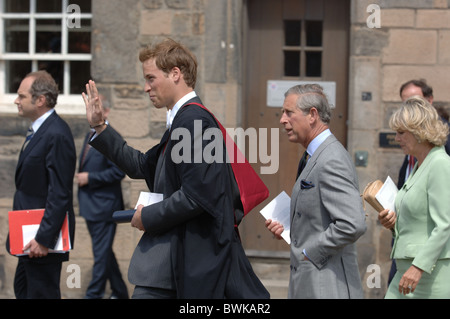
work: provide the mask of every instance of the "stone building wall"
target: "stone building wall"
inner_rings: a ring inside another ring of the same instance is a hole
[[[165,129],[165,111],[153,108],[143,89],[142,69],[138,57],[139,48],[149,43],[171,37],[184,43],[196,54],[200,67],[196,90],[204,102],[226,127],[240,127],[242,110],[243,53],[245,49],[243,23],[245,11],[245,0],[93,0],[92,76],[102,93],[110,100],[112,107],[110,122],[125,138],[131,146],[144,151],[158,142]],[[450,0],[351,0],[351,6],[348,139],[347,147],[352,155],[357,151],[368,151],[367,166],[357,166],[361,191],[368,182],[374,179],[385,179],[388,174],[396,181],[403,155],[400,150],[383,148],[379,144],[379,133],[390,132],[388,125],[389,116],[400,104],[398,90],[402,83],[413,78],[425,78],[434,89],[435,101],[450,108],[450,92],[447,88],[450,71]],[[14,191],[14,174],[19,152],[28,123],[14,114],[0,114],[0,208],[3,212],[0,216],[0,296],[12,298],[16,258],[7,254],[4,245],[8,231],[6,212],[11,208]],[[380,226],[372,209],[367,207],[368,232],[357,242],[361,276],[367,298],[382,298],[386,289],[387,274],[390,266],[389,258],[391,234]],[[82,298],[90,279],[92,260],[90,239],[83,218],[77,217],[75,244],[70,261],[63,264],[61,286],[64,298]],[[118,226],[114,247],[125,281],[129,260],[141,233],[126,224]],[[71,125],[79,155],[87,126],[84,114],[61,114]],[[122,183],[127,209],[135,205],[139,192],[147,189],[145,182],[132,180],[126,177]],[[381,9],[381,28],[369,28],[367,7],[375,2]],[[366,282],[373,280],[374,271],[368,271],[368,265],[377,265],[380,270],[379,286],[370,289]],[[74,270],[70,265],[79,265],[81,273],[80,287],[74,287]],[[78,215],[75,183],[75,210]],[[370,92],[371,100],[361,98]]]

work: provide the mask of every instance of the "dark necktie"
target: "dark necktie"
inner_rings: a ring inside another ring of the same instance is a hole
[[[34,131],[31,125],[28,129],[26,136],[26,138],[22,148],[22,152],[24,150],[30,141],[34,134]]]
[[[83,152],[83,154],[80,165],[80,167],[81,169],[84,165],[85,160],[90,148],[91,148],[90,144],[89,143],[91,139],[95,133],[95,131],[90,133],[88,138],[87,138],[85,146]]]
[[[299,163],[298,168],[296,179],[298,179],[298,178],[306,165],[307,162],[309,158],[309,154],[305,151]]]

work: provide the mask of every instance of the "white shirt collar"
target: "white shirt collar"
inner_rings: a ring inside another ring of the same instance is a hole
[[[175,117],[178,111],[181,107],[183,105],[189,100],[197,96],[196,92],[195,91],[191,91],[191,92],[182,97],[174,106],[172,109],[167,111],[166,122],[166,127],[169,128],[170,128]]]
[[[37,119],[31,125],[35,134],[37,131],[43,123],[55,110],[52,108]]]
[[[307,148],[307,152],[311,157],[318,148],[325,140],[327,138],[332,134],[330,130],[331,129],[326,129],[326,130],[322,132],[311,141]]]

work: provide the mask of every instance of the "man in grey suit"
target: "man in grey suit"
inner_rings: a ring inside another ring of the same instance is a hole
[[[326,97],[320,85],[310,84],[294,86],[286,92],[283,107],[283,114],[280,121],[288,135],[289,141],[300,144],[306,148],[306,152],[300,164],[298,176],[292,192],[290,233],[291,239],[291,271],[288,298],[362,298],[363,294],[356,255],[355,242],[366,230],[364,213],[358,187],[357,175],[350,156],[342,145],[329,130],[331,111]],[[279,238],[284,228],[277,222],[269,220],[265,222],[269,230]]]

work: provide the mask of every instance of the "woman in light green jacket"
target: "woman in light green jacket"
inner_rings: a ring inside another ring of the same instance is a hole
[[[379,213],[379,219],[383,226],[393,230],[395,237],[391,257],[395,259],[397,266],[397,271],[388,289],[385,298],[450,298],[450,158],[445,151],[444,147],[449,130],[448,125],[441,121],[435,109],[426,101],[419,97],[414,97],[407,100],[404,104],[390,119],[390,127],[397,132],[396,139],[405,153],[416,157],[417,162],[411,174],[397,195],[395,202],[395,213],[385,210]]]

